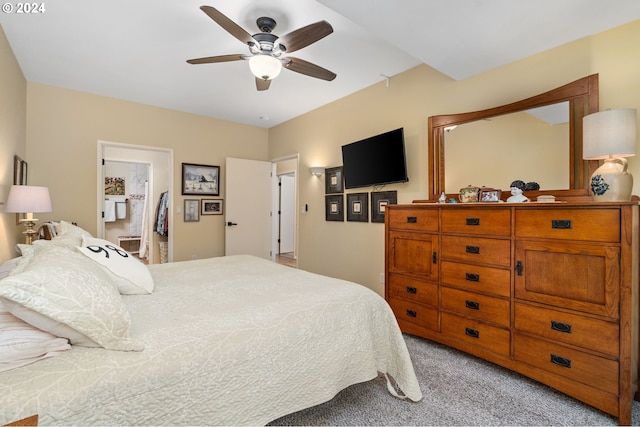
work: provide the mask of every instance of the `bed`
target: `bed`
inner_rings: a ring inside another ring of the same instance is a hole
[[[93,247],[93,254],[105,255],[90,237],[67,236],[68,242],[56,237],[49,242],[23,249],[23,258],[5,279],[0,280],[0,300],[22,319],[33,320],[15,307],[44,313],[49,320],[73,325],[80,338],[73,336],[74,344],[45,358],[0,372],[0,423],[7,423],[37,414],[41,425],[262,425],[290,413],[328,401],[341,390],[353,384],[368,381],[384,373],[390,398],[407,398],[416,402],[423,397],[403,338],[390,308],[381,296],[360,285],[283,266],[251,256],[234,256],[145,266],[153,288],[121,295],[122,283],[112,284],[122,279],[79,250]],[[76,304],[78,308],[50,311],[31,301],[40,297],[42,287],[61,293],[69,292],[69,276],[81,275],[80,290],[65,295],[63,304]],[[96,326],[65,320],[70,310],[82,319],[88,306],[96,306]],[[112,290],[85,290],[84,286],[98,280],[85,271],[108,279]],[[108,298],[120,300],[122,308],[114,302],[94,303],[99,292],[111,293]],[[54,290],[59,276],[64,276],[62,290]],[[124,322],[112,321],[111,317],[124,317]],[[96,332],[91,328],[104,328],[108,333]],[[117,246],[109,253],[115,258]],[[130,279],[139,273],[124,275]],[[35,291],[32,282],[40,283]]]

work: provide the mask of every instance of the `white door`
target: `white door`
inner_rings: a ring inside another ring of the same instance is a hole
[[[227,158],[225,171],[225,196],[226,200],[225,213],[225,255],[248,254],[271,260],[272,226],[271,212],[272,202],[272,166],[271,162],[231,158]]]
[[[294,252],[295,208],[295,176],[292,174],[280,175],[280,205],[279,209],[280,215],[280,232],[279,234],[280,244],[279,253],[290,253]]]

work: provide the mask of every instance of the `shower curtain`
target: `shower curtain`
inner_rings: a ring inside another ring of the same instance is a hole
[[[144,196],[143,210],[143,214],[141,232],[140,246],[139,253],[139,257],[144,259],[148,259],[149,236],[148,213],[148,181],[145,181]]]

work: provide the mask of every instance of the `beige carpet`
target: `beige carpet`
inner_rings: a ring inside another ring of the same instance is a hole
[[[615,418],[530,379],[469,355],[420,338],[404,335],[406,340],[423,393],[423,399],[417,403],[396,399],[387,392],[384,379],[379,378],[369,382],[352,386],[341,392],[331,401],[275,420],[271,425],[398,425],[402,426],[435,425],[462,425],[557,426],[566,425],[579,426],[618,425]],[[632,417],[634,426],[640,424],[640,402],[634,402]]]

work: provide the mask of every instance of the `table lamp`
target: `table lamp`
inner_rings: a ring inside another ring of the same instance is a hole
[[[591,194],[594,201],[604,202],[617,201],[627,201],[631,200],[633,185],[633,177],[627,170],[627,158],[636,154],[637,125],[637,109],[616,109],[602,111],[588,115],[583,118],[583,158],[589,160],[604,160],[603,164],[592,174],[590,184]]]
[[[38,232],[33,228],[38,219],[33,218],[33,213],[52,212],[52,205],[48,188],[40,186],[12,185],[6,204],[5,212],[21,213],[25,213],[25,218],[19,221],[25,223],[26,229],[23,233],[25,236],[25,243],[30,245],[33,241],[33,236]]]

